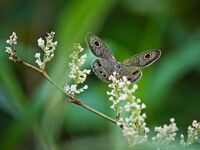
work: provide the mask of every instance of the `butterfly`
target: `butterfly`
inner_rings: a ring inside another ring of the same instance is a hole
[[[93,71],[102,81],[110,83],[109,77],[115,72],[118,73],[120,79],[124,76],[126,76],[128,80],[132,83],[140,79],[142,75],[142,71],[138,68],[146,67],[150,65],[156,61],[161,55],[161,50],[158,49],[148,50],[135,55],[122,62],[122,63],[117,61],[112,53],[103,41],[93,33],[87,33],[86,36],[86,42],[89,48],[94,55],[98,57],[97,59],[93,60],[93,61],[91,65]]]

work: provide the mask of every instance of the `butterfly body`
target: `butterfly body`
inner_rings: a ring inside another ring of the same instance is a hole
[[[154,62],[159,58],[161,54],[161,50],[148,50],[133,56],[121,63],[122,62],[117,62],[111,51],[108,48],[102,41],[100,41],[102,40],[92,33],[88,33],[86,36],[86,41],[90,49],[95,56],[100,57],[93,61],[91,65],[94,72],[99,78],[105,82],[112,82],[109,80],[110,74],[111,76],[115,72],[119,74],[119,78],[121,78],[124,76],[126,76],[128,80],[132,83],[140,79],[142,75],[142,73],[139,68],[148,66]]]

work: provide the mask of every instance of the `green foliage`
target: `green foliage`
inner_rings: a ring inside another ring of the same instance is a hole
[[[162,50],[162,56],[158,61],[148,68],[142,69],[143,76],[137,83],[140,89],[136,92],[136,96],[141,98],[147,106],[147,120],[150,126],[159,125],[169,120],[169,118],[174,117],[180,130],[186,131],[187,127],[194,119],[199,120],[200,108],[199,97],[200,81],[200,45],[199,47],[200,31],[199,11],[200,1],[183,1],[181,5],[179,0],[165,2],[157,0],[147,1],[149,0],[126,0],[122,1],[116,0],[94,0],[90,1],[72,0],[67,1],[62,0],[56,1],[42,2],[38,1],[20,1],[13,3],[5,1],[0,1],[0,16],[1,20],[0,29],[1,34],[0,41],[0,143],[0,149],[12,150],[11,149],[69,149],[126,149],[126,144],[122,137],[120,128],[95,115],[90,112],[66,102],[66,97],[59,91],[37,73],[21,65],[9,61],[4,53],[5,49],[5,41],[14,30],[18,36],[18,44],[16,48],[20,56],[30,62],[35,62],[34,54],[40,49],[37,46],[37,39],[44,33],[52,30],[56,32],[55,39],[58,43],[54,58],[47,67],[47,71],[54,80],[62,87],[68,82],[72,82],[68,77],[69,69],[68,67],[69,55],[72,51],[73,44],[79,42],[86,47],[84,37],[87,32],[93,32],[103,39],[110,48],[118,60],[122,61],[131,56],[143,50],[158,48]],[[87,80],[89,89],[77,97],[83,102],[110,116],[115,116],[110,108],[111,103],[106,95],[107,88],[107,84],[102,82],[92,73]],[[88,50],[88,59],[84,68],[90,69],[90,65],[92,58],[91,52]],[[199,146],[198,142],[195,146]]]

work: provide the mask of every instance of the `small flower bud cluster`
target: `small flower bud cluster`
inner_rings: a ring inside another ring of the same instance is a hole
[[[113,82],[108,86],[113,89],[111,91],[106,94],[110,96],[109,101],[110,99],[113,103],[114,104],[110,107],[115,111],[116,111],[118,120],[118,125],[123,127],[123,134],[124,136],[127,140],[130,146],[131,146],[145,142],[148,140],[148,134],[150,131],[148,127],[147,128],[145,120],[146,118],[146,114],[141,111],[147,107],[144,103],[141,103],[141,100],[133,95],[134,93],[138,88],[139,87],[135,84],[134,83],[131,87],[131,82],[127,80],[125,76],[121,79],[117,78],[120,76],[116,73],[112,74],[109,79]],[[120,113],[125,112],[128,114],[128,117],[122,117]]]
[[[85,63],[87,56],[86,54],[83,55],[79,57],[79,54],[84,50],[80,45],[79,43],[78,43],[74,45],[74,50],[70,56],[71,60],[72,59],[70,63],[69,62],[69,66],[71,70],[69,74],[69,77],[74,80],[74,84],[70,85],[66,84],[64,88],[64,90],[68,93],[72,94],[74,96],[75,93],[79,94],[80,93],[87,89],[88,87],[87,85],[83,86],[84,87],[78,89],[78,84],[83,83],[86,79],[88,74],[90,74],[90,70],[84,69],[85,70],[80,70],[80,67]]]
[[[121,102],[126,100],[128,95],[127,94],[126,92],[123,92],[128,84],[130,84],[129,81],[122,81],[120,78],[118,81],[118,78],[119,74],[115,72],[114,71],[113,76],[112,74],[109,78],[109,80],[113,81],[108,86],[112,89],[111,92],[108,92],[107,90],[107,95],[110,95],[109,100],[113,102],[113,105],[111,107],[115,112],[116,110],[117,116],[120,115],[123,110],[123,109],[120,105]]]
[[[188,127],[188,131],[186,132],[188,133],[187,137],[187,141],[185,143],[184,139],[184,135],[182,134],[181,133],[181,137],[180,135],[181,139],[180,144],[184,146],[189,146],[195,142],[198,138],[198,135],[200,131],[200,122],[197,122],[195,119],[192,123],[192,125]]]
[[[17,36],[15,32],[14,31],[8,40],[6,40],[6,43],[12,46],[17,44]]]
[[[170,124],[168,125],[164,124],[166,125],[163,125],[163,127],[159,126],[160,127],[155,127],[154,129],[156,133],[157,131],[157,135],[153,137],[152,138],[153,141],[159,144],[168,144],[173,141],[175,141],[176,131],[177,133],[178,129],[176,125],[175,120],[176,119],[172,118],[170,120]]]
[[[6,40],[6,43],[10,45],[9,47],[6,47],[6,51],[5,51],[8,55],[9,53],[9,59],[15,62],[20,62],[20,60],[17,56],[15,48],[15,46],[17,43],[17,36],[15,32],[13,32],[9,39]]]
[[[53,42],[53,37],[54,39],[55,32],[50,32],[52,33],[46,33],[45,36],[45,40],[44,40],[41,38],[38,39],[38,46],[42,49],[44,53],[43,60],[41,59],[41,55],[40,53],[36,53],[35,55],[36,61],[35,61],[38,65],[40,69],[45,69],[46,63],[51,60],[54,56],[54,52],[56,48],[57,44],[57,41]]]

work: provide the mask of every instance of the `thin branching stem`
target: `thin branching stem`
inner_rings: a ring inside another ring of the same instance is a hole
[[[115,123],[113,124],[117,124],[117,121],[114,119],[98,111],[87,105],[83,103],[79,100],[76,99],[71,95],[65,92],[63,88],[62,88],[55,82],[49,77],[45,70],[43,70],[32,65],[24,61],[21,61],[21,63],[28,67],[29,67],[34,70],[40,72],[51,84],[57,88],[63,93],[70,99],[68,102],[78,105],[98,115],[102,117],[103,118],[107,119],[109,121]]]

